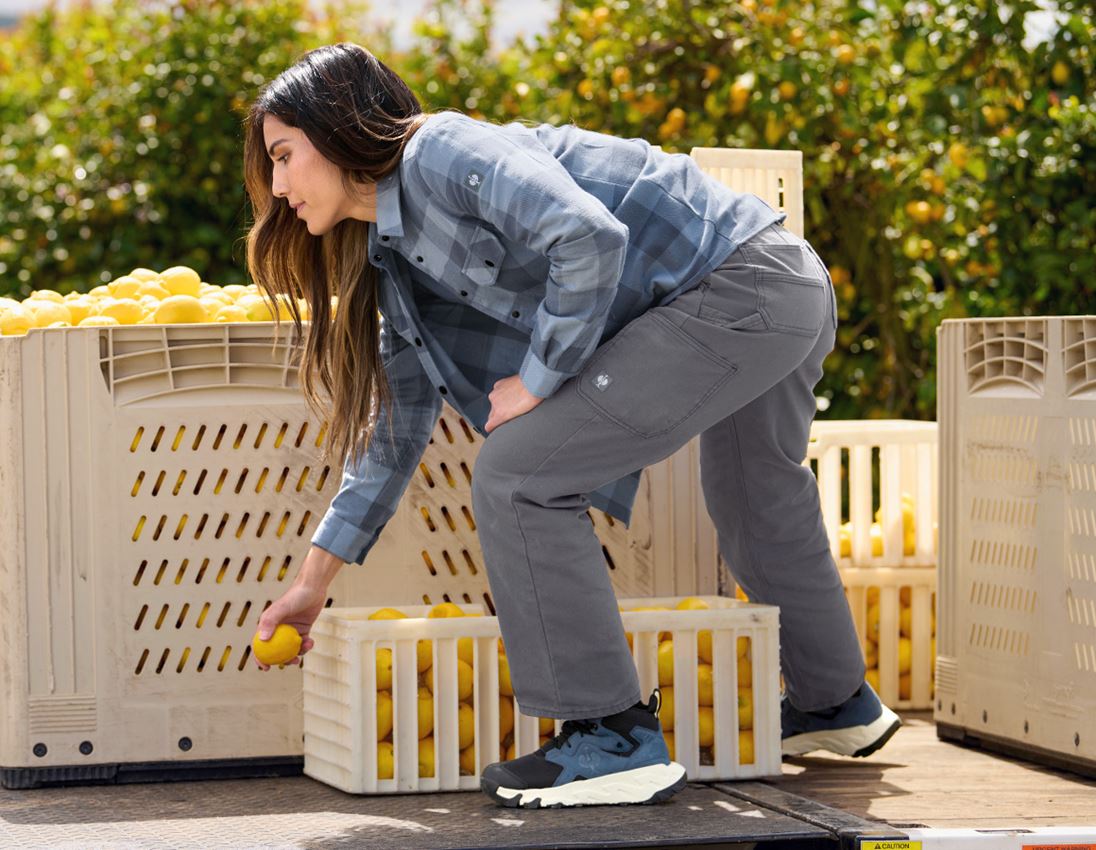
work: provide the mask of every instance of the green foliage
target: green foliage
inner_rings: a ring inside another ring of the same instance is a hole
[[[935,329],[942,320],[955,317],[1091,312],[1096,299],[1096,60],[1096,27],[1086,0],[1058,0],[1061,28],[1050,42],[1025,47],[1024,17],[1038,9],[1034,0],[903,1],[795,0],[565,0],[547,34],[494,51],[492,1],[440,0],[415,27],[415,43],[403,54],[392,50],[389,32],[362,24],[366,7],[332,6],[326,15],[308,17],[306,0],[174,2],[157,14],[136,0],[120,0],[109,15],[83,10],[43,14],[0,46],[0,175],[0,280],[26,294],[32,288],[83,289],[138,265],[189,262],[219,284],[242,279],[242,258],[232,250],[244,231],[240,118],[256,88],[309,46],[345,39],[363,43],[404,76],[429,109],[452,106],[480,118],[564,122],[662,145],[666,151],[687,153],[694,146],[792,148],[804,151],[806,234],[830,267],[838,292],[842,325],[818,393],[830,399],[827,417],[934,417]]]

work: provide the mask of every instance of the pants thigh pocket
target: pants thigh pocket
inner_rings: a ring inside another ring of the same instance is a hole
[[[634,434],[646,438],[664,435],[685,420],[738,371],[738,367],[722,358],[658,313],[657,307],[636,318],[596,352],[578,377],[577,392],[604,416]]]

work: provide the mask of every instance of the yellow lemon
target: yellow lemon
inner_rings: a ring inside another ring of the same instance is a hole
[[[673,644],[673,640],[664,640],[659,644],[657,661],[658,665],[658,682],[660,686],[671,686],[675,683],[673,679],[674,673],[674,667]]]
[[[74,324],[78,324],[80,321],[88,316],[97,314],[96,309],[95,302],[88,298],[81,296],[67,302],[67,306],[71,317],[70,321]]]
[[[418,737],[421,739],[431,734],[433,730],[434,718],[434,701],[433,696],[428,689],[424,687],[420,687],[418,693]]]
[[[736,642],[737,658],[741,659],[748,657],[750,650],[750,638],[745,636],[739,636]]]
[[[658,718],[663,730],[670,731],[674,729],[675,723],[675,714],[674,691],[672,687],[661,688],[661,703],[658,714]]]
[[[301,646],[302,640],[301,636],[293,626],[284,623],[278,625],[269,639],[264,641],[256,631],[252,641],[252,648],[256,658],[262,663],[270,666],[287,663],[297,657]]]
[[[48,289],[32,290],[28,300],[32,299],[37,300],[47,300],[56,303],[64,303],[66,297],[56,291]]]
[[[632,632],[626,632],[625,635],[630,651],[634,652],[634,640]]]
[[[740,600],[744,602],[749,602],[749,597],[745,592],[742,587],[736,584],[735,593],[735,598]]]
[[[416,645],[417,661],[417,672],[422,673],[430,668],[433,662],[433,649],[431,640],[419,640]]]
[[[876,604],[879,602],[880,588],[872,586],[867,589],[866,597],[869,605]]]
[[[458,693],[458,699],[462,701],[467,699],[472,696],[474,687],[473,676],[473,669],[469,664],[458,658],[457,663]]]
[[[699,705],[706,706],[711,706],[714,704],[713,671],[711,664],[702,663],[697,666],[698,692],[698,699]]]
[[[248,292],[247,286],[237,284],[230,284],[222,287],[222,291],[227,294],[235,300],[239,298],[242,295]]]
[[[108,283],[107,287],[111,295],[116,298],[134,298],[139,292],[141,287],[142,281],[130,275],[124,275]]]
[[[907,700],[911,699],[911,675],[907,673],[900,676],[899,681],[899,698],[903,700]]]
[[[109,299],[104,303],[100,305],[99,314],[103,316],[110,316],[118,320],[119,324],[135,324],[145,315],[145,311],[139,302],[131,298],[120,298],[116,299]]]
[[[465,703],[461,703],[458,708],[459,749],[463,749],[469,746],[473,743],[475,735],[475,719],[473,707]]]
[[[392,650],[388,648],[381,648],[376,650],[375,656],[376,662],[376,690],[387,690],[391,688],[392,684]]]
[[[418,748],[419,752],[418,763],[419,777],[434,777],[435,752],[433,735],[420,740]]]
[[[174,294],[162,300],[160,304],[155,311],[155,322],[162,324],[201,323],[206,321],[207,316],[205,308],[196,297],[186,294]]]
[[[683,599],[678,602],[676,606],[677,610],[703,610],[710,609],[710,605],[705,601],[699,597],[691,596]]]
[[[869,605],[866,620],[866,637],[870,640],[878,644],[880,623],[880,606],[878,602]]]
[[[710,747],[714,742],[714,710],[710,707],[705,706],[698,708],[698,742],[701,747]]]
[[[23,303],[24,309],[30,312],[34,327],[45,327],[57,321],[71,322],[72,316],[67,304],[43,299],[29,299]]]
[[[513,696],[513,690],[510,673],[510,667],[508,659],[505,655],[499,655],[499,693],[506,696]]]
[[[516,741],[512,741],[508,747],[501,747],[500,750],[501,751],[503,760],[514,760],[516,757]]]
[[[393,608],[385,607],[377,610],[369,615],[367,619],[372,620],[379,620],[402,619],[408,617],[405,613]]]
[[[462,638],[458,639],[457,655],[459,659],[463,661],[471,668],[474,662],[474,645],[473,638]]]
[[[900,610],[899,620],[900,624],[900,634],[908,638],[912,636],[912,607],[903,606]]]
[[[740,729],[752,729],[753,719],[753,710],[752,689],[745,689],[738,692],[737,707],[738,705],[738,721]]]
[[[840,557],[851,557],[851,522],[845,522],[839,528],[839,553]]]
[[[236,299],[236,304],[245,311],[248,321],[257,322],[273,321],[274,317],[270,310],[269,306],[263,297],[256,294],[248,293]]]
[[[451,602],[444,602],[436,605],[427,613],[427,618],[446,618],[461,617],[465,616],[465,612],[457,605]]]
[[[377,758],[377,779],[392,779],[394,775],[394,751],[393,744],[389,742],[380,742],[378,745]]]
[[[905,637],[900,637],[898,650],[898,669],[900,674],[910,673],[911,668],[912,650],[912,643],[910,639]]]
[[[141,281],[158,281],[160,278],[160,273],[148,268],[139,267],[132,270],[128,275]]]
[[[100,297],[110,296],[110,291],[106,285],[98,285],[89,290],[89,294]]]
[[[712,634],[710,630],[702,630],[698,632],[698,659],[709,664],[712,662]]]
[[[476,771],[475,766],[475,746],[469,746],[460,751],[459,763],[462,775],[474,775]]]
[[[393,724],[393,702],[390,693],[386,690],[377,691],[376,724],[376,735],[378,741],[382,740],[387,737],[392,730]]]
[[[737,676],[738,680],[737,687],[740,690],[752,687],[752,664],[749,656],[745,656],[737,660]]]
[[[86,317],[77,323],[77,326],[83,327],[94,326],[116,326],[121,324],[117,319],[109,316],[97,315],[92,315]]]
[[[878,669],[870,669],[866,671],[865,679],[877,693],[880,691],[879,677],[879,673]]]
[[[189,267],[180,265],[172,267],[161,272],[160,277],[163,286],[174,295],[186,295],[197,297],[200,293],[201,278],[197,272]]]
[[[214,321],[219,323],[228,322],[244,322],[248,321],[247,314],[245,310],[237,305],[228,305],[220,308],[214,315]]]
[[[878,650],[876,644],[869,642],[865,654],[865,666],[868,668],[874,668],[878,666]]]
[[[47,326],[49,328],[68,327],[72,327],[72,324],[70,322],[62,321],[54,322]]]
[[[871,550],[872,556],[883,556],[883,535],[881,525],[877,522],[873,522],[870,529]]]
[[[666,743],[670,759],[675,761],[676,757],[675,738],[673,731],[664,731],[663,736]]]
[[[551,736],[555,730],[554,718],[544,717],[540,717],[538,727],[539,734]]]
[[[754,739],[752,730],[740,730],[739,735],[739,760],[740,764],[753,764],[755,759],[754,752]]]
[[[500,740],[505,739],[508,734],[513,730],[514,724],[514,709],[512,700],[504,697],[499,697],[499,728]]]

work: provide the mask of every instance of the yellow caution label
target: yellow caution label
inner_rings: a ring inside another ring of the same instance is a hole
[[[861,839],[859,846],[860,850],[922,850],[922,842],[918,840],[867,840]]]

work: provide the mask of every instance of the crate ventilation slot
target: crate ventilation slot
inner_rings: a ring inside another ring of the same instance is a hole
[[[1067,560],[1070,579],[1086,581],[1096,584],[1096,555],[1078,551],[1073,551],[1068,554]]]
[[[1038,501],[1032,500],[1001,498],[973,497],[971,504],[970,519],[974,522],[997,523],[1013,529],[1035,529],[1038,510]]]
[[[966,328],[965,357],[969,389],[971,393],[1006,396],[1038,397],[1044,394],[1047,362],[1046,323],[1042,320],[1017,320],[973,322]]]
[[[1070,397],[1083,397],[1096,398],[1096,318],[1090,317],[1066,318],[1063,322],[1063,351],[1066,395]],[[1096,428],[1096,420],[1088,420],[1089,434]]]

